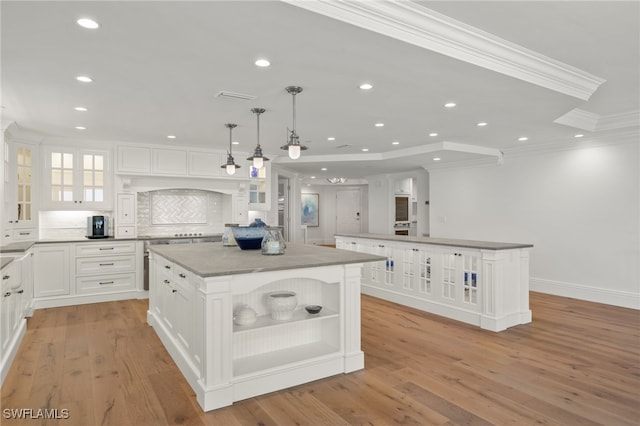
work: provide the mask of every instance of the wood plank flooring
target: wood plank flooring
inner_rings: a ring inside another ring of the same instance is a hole
[[[530,301],[535,321],[497,334],[367,296],[362,296],[362,345],[367,369],[347,375],[341,375],[235,403],[233,406],[205,413],[197,406],[196,397],[146,321],[147,300],[134,300],[38,310],[29,321],[27,334],[2,389],[0,425],[120,425],[396,425],[640,425],[640,312],[631,310],[532,292]],[[57,409],[59,418],[68,412],[68,419],[7,419],[10,409],[32,409],[29,417],[38,417],[38,409]]]

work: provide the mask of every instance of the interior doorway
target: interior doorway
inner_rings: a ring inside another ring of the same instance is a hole
[[[289,179],[279,175],[278,178],[278,200],[277,204],[278,208],[278,226],[282,227],[283,231],[283,237],[285,241],[290,241],[289,235],[290,229],[289,211],[290,189]]]
[[[357,188],[355,189],[350,189],[338,190],[336,193],[336,233],[349,234],[356,234],[361,232],[362,226],[361,213],[362,209],[361,190]]]

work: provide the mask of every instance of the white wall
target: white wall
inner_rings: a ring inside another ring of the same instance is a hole
[[[565,151],[541,153],[513,158],[506,157],[503,165],[458,169],[430,170],[430,220],[431,236],[496,241],[533,243],[530,274],[532,290],[640,309],[640,153],[637,140],[631,142],[588,147]]]
[[[307,227],[307,243],[312,244],[335,244],[336,220],[336,198],[338,190],[353,189],[359,188],[361,191],[362,208],[361,212],[362,222],[362,232],[368,232],[369,223],[368,222],[369,213],[368,204],[368,192],[367,185],[304,185],[301,189],[302,193],[319,193],[319,227]],[[297,214],[301,215],[300,207]]]

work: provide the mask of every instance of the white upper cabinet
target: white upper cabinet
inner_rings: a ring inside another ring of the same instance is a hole
[[[36,228],[37,204],[35,200],[36,179],[38,174],[36,146],[24,143],[10,142],[5,144],[5,188],[4,201],[5,211],[3,227],[6,226],[8,230],[19,228]],[[15,236],[20,234],[14,232]],[[35,238],[35,234],[30,236]]]
[[[54,147],[43,147],[44,168],[43,191],[43,209],[106,209],[111,208],[112,203],[111,184],[110,155],[109,151]]]
[[[147,147],[127,146],[118,146],[117,151],[117,172],[122,173],[147,174],[151,173],[151,148]]]
[[[247,165],[249,178],[249,207],[248,205],[249,210],[259,210],[266,211],[270,209],[270,166],[269,162],[265,162],[263,167],[259,169],[253,167],[252,163],[248,161]]]
[[[175,149],[170,149],[152,148],[152,174],[162,175],[183,176],[187,175],[187,153],[185,150]]]
[[[226,156],[227,155],[213,152],[199,151],[189,151],[189,158],[188,156],[189,163],[188,168],[189,172],[189,176],[198,177],[226,177],[228,176],[225,169],[220,166],[226,163]]]

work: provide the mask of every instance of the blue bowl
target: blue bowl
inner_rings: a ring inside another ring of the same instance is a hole
[[[264,227],[254,227],[243,226],[239,227],[232,227],[231,229],[235,239],[239,247],[243,250],[251,250],[260,249],[261,247],[262,240],[265,234],[265,230]]]

